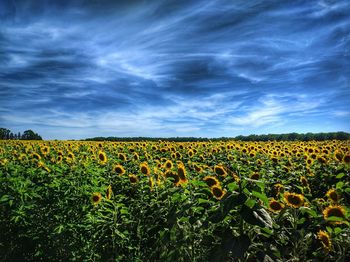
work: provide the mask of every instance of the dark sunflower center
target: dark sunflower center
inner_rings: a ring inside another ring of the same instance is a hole
[[[288,197],[288,202],[289,202],[294,205],[300,205],[302,201],[301,201],[300,197],[292,195]]]
[[[271,209],[276,210],[280,210],[282,207],[280,203],[276,201],[274,201],[270,203],[270,205]]]
[[[223,191],[219,188],[215,187],[214,189],[213,187],[213,192],[214,196],[219,197],[221,197],[223,193]]]
[[[332,208],[328,211],[328,215],[329,217],[333,216],[340,217],[344,217],[344,215],[341,209],[337,208]]]

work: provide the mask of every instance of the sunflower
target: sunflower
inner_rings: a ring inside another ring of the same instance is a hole
[[[36,160],[40,160],[41,158],[42,157],[38,154],[37,153],[33,153],[32,156],[32,158]]]
[[[123,153],[118,153],[117,157],[119,157],[117,158],[123,161],[126,161],[127,158],[125,154]]]
[[[300,194],[285,192],[284,195],[284,199],[287,205],[288,205],[294,208],[298,208],[304,205],[304,196]]]
[[[177,186],[181,184],[181,182],[180,178],[178,174],[171,171],[172,170],[167,170],[169,171],[166,171],[164,175],[165,175],[166,178],[172,178],[174,179],[173,183]]]
[[[134,184],[138,182],[138,177],[137,176],[133,174],[129,174],[129,179],[130,183]]]
[[[330,217],[334,217],[345,218],[346,213],[345,208],[339,205],[330,205],[323,211],[323,215],[326,220]],[[340,224],[342,223],[337,221],[335,224]]]
[[[325,251],[329,252],[331,250],[332,244],[331,239],[328,233],[324,231],[320,230],[319,231],[317,234],[317,237],[321,243],[323,247],[325,250]]]
[[[106,199],[108,199],[108,201],[111,197],[113,193],[111,185],[109,185],[106,190]]]
[[[172,161],[171,160],[167,160],[164,165],[165,169],[169,169],[167,170],[172,169],[173,165]]]
[[[283,204],[279,202],[274,199],[272,199],[269,203],[269,209],[274,212],[278,212],[284,208],[284,205]]]
[[[349,153],[345,155],[344,154],[343,161],[344,163],[349,164],[350,162],[350,154]]]
[[[148,185],[149,185],[151,191],[152,191],[155,183],[154,184],[154,180],[153,177],[149,177]]]
[[[113,168],[113,170],[114,172],[121,176],[122,175],[126,172],[123,166],[119,164],[117,165]]]
[[[219,180],[216,177],[212,176],[205,176],[207,177],[203,177],[205,178],[203,179],[206,184],[210,187],[215,186],[219,186],[220,184]]]
[[[101,164],[103,164],[107,163],[107,157],[105,152],[101,151],[99,151],[98,154],[98,158]]]
[[[139,161],[139,157],[138,153],[135,152],[133,155],[133,159],[137,161],[138,159]]]
[[[327,163],[327,159],[326,158],[322,156],[318,156],[317,159],[318,162],[322,164],[326,164]]]
[[[140,164],[140,172],[145,175],[149,176],[150,174],[150,170],[147,163],[143,162],[145,163]]]
[[[282,192],[284,188],[283,184],[279,183],[276,183],[274,186],[275,191],[276,189],[276,195],[280,194],[281,190]]]
[[[220,165],[216,165],[214,168],[214,171],[217,175],[222,176],[226,176],[227,174],[227,173],[224,168],[224,167]]]
[[[211,187],[211,192],[214,197],[219,200],[221,200],[225,194],[225,191],[219,186],[216,185]]]
[[[97,192],[94,192],[91,197],[91,200],[94,205],[96,205],[102,200],[102,196],[101,193]]]
[[[73,152],[69,151],[67,155],[67,160],[72,161],[74,161],[75,160],[75,156]]]
[[[184,165],[180,164],[179,166],[178,164],[178,175],[180,179],[182,182],[186,182],[187,181],[186,174],[186,170]]]
[[[44,155],[45,155],[49,154],[50,150],[51,149],[47,146],[43,146],[45,147],[40,148],[41,153]]]
[[[338,149],[334,152],[334,156],[335,160],[342,161],[343,159],[343,155],[344,155],[342,151]]]
[[[196,163],[195,162],[194,167],[197,173],[198,172],[199,173],[203,171],[202,167],[198,164]]]
[[[305,176],[301,176],[300,179],[301,184],[305,187],[308,187],[308,182]]]
[[[259,180],[260,176],[259,173],[256,172],[254,173],[249,177],[254,180]]]
[[[326,196],[333,202],[337,202],[339,200],[339,196],[336,190],[335,189],[331,189],[327,191]]]

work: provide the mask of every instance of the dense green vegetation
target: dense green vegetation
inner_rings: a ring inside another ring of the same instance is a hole
[[[65,141],[13,141],[0,141],[0,252],[2,261],[202,261],[350,261],[350,229],[349,214],[350,192],[350,141],[296,142],[252,142],[232,141],[183,143],[167,142],[109,142]]]

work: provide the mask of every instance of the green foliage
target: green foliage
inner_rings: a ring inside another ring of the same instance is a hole
[[[116,143],[32,141],[5,141],[0,143],[0,254],[3,261],[317,261],[346,261],[350,251],[350,237],[348,204],[350,197],[350,164],[334,159],[334,153],[339,148],[349,153],[349,142],[329,141],[309,144],[282,142],[261,143],[223,142],[189,143],[148,142],[136,143]],[[326,165],[316,161],[310,166],[305,165],[306,150],[312,148],[321,151],[328,148]],[[186,181],[175,185],[175,177],[167,178],[164,163],[171,158],[173,163],[172,172],[177,173],[179,166],[184,165],[186,172]],[[306,202],[298,208],[290,207],[284,198],[283,190],[300,194]],[[338,205],[344,208],[344,217],[330,216],[326,220],[323,213],[329,205]],[[218,198],[213,195],[212,189],[203,179],[208,176],[217,178],[223,196]],[[325,250],[316,235],[321,230],[328,233],[333,243],[330,251]],[[325,194],[330,189],[335,189],[340,196],[336,204],[331,202]],[[141,173],[139,165],[146,162],[152,172],[149,176]],[[272,210],[270,204],[273,199],[284,205],[279,211]],[[223,166],[227,174],[220,176],[214,172],[217,165]],[[114,170],[115,165],[122,165],[126,173],[120,176]],[[278,148],[284,153],[290,151],[287,156],[279,155],[277,161],[273,159]],[[108,159],[104,163],[98,159],[102,151]],[[133,173],[139,181],[132,184],[129,177]],[[300,177],[307,177],[307,186],[300,183]],[[283,185],[282,191],[275,191],[277,182]],[[119,158],[117,153],[124,153],[126,159]],[[94,193],[102,198],[91,199]],[[194,155],[188,154],[189,150],[195,150]],[[180,157],[172,156],[177,151]],[[133,159],[137,152],[139,159]]]

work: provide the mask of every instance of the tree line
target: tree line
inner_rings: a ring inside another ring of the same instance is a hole
[[[27,130],[23,132],[23,134],[20,133],[22,132],[14,133],[10,130],[6,128],[0,128],[0,140],[42,140],[42,137],[38,134],[31,130]]]
[[[230,140],[245,141],[310,141],[339,140],[350,140],[350,133],[342,132],[328,132],[326,133],[305,133],[301,134],[297,133],[275,134],[268,134],[256,135],[254,134],[245,136],[241,135],[234,137],[207,138],[197,137],[171,137],[167,138],[147,137],[100,137],[88,138],[84,141],[122,141],[126,142],[149,141],[156,141],[183,142],[196,142],[219,141],[226,141]]]

